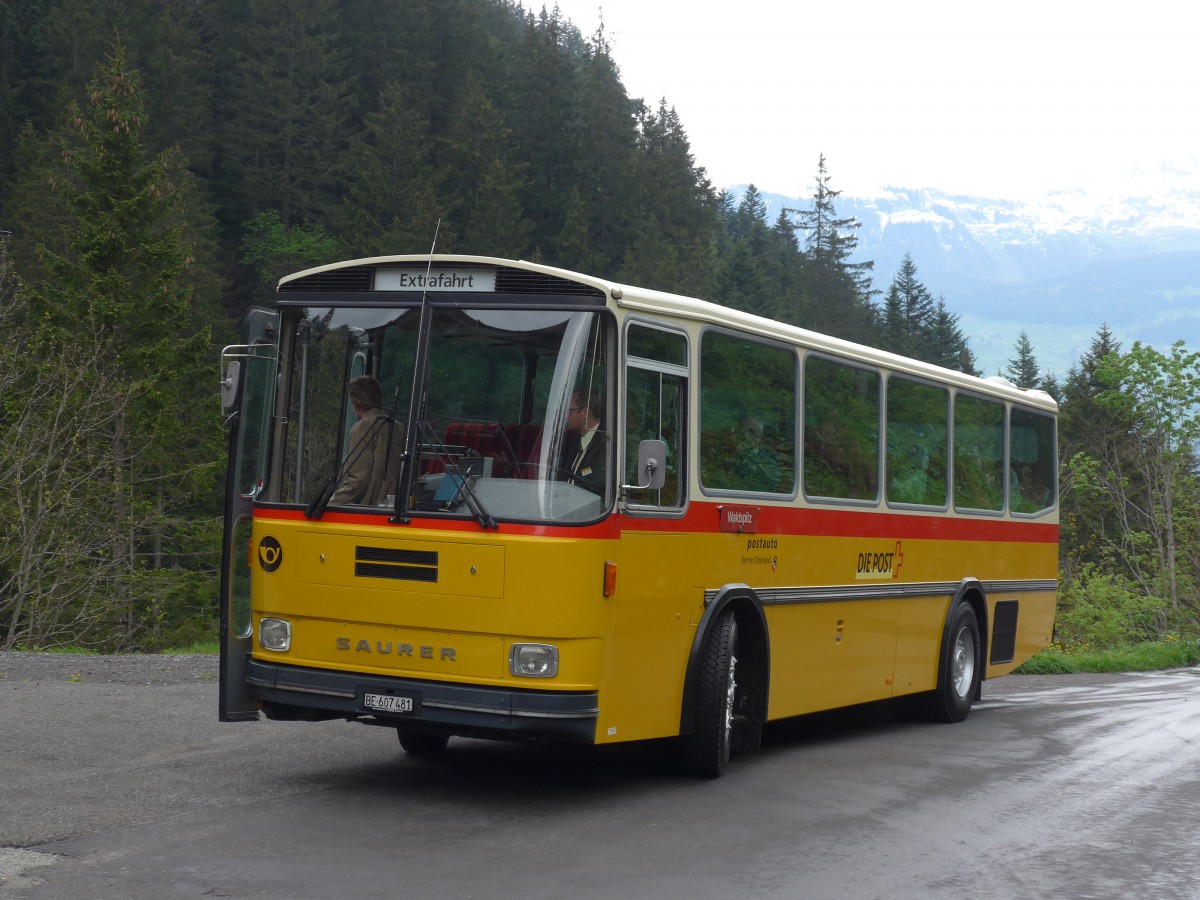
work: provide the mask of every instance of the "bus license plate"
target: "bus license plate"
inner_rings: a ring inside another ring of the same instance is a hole
[[[364,705],[368,710],[400,714],[410,714],[414,712],[414,699],[409,696],[385,695],[370,693],[364,693]]]

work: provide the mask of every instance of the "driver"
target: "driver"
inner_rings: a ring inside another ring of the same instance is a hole
[[[578,445],[568,468],[570,474],[568,481],[603,497],[606,480],[607,437],[601,427],[604,408],[603,396],[596,390],[589,394],[578,388],[572,392],[567,418],[567,431],[578,436]]]

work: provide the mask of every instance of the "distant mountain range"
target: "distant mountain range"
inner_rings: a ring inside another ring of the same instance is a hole
[[[834,204],[839,218],[852,216],[860,222],[857,260],[874,260],[874,286],[885,294],[905,254],[911,254],[920,281],[956,315],[985,375],[994,374],[1011,359],[1021,329],[1028,333],[1041,368],[1062,377],[1088,348],[1101,324],[1106,324],[1125,349],[1138,340],[1164,349],[1179,339],[1200,350],[1200,194],[1184,192],[1155,198],[1139,197],[1101,200],[1075,192],[1051,193],[1035,204],[947,194],[932,190],[889,189],[873,197],[838,196]],[[781,208],[810,208],[812,199],[762,193],[772,224]]]

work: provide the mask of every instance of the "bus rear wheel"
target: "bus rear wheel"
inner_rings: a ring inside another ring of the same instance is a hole
[[[967,718],[979,686],[982,673],[980,662],[980,626],[973,610],[967,603],[960,603],[953,617],[945,653],[943,682],[929,698],[926,710],[929,718],[935,721],[950,723],[960,722]]]
[[[719,777],[727,766],[731,753],[737,696],[737,672],[738,633],[737,624],[732,611],[725,611],[706,641],[699,663],[694,730],[687,738],[686,757],[689,769],[699,776],[713,778]]]
[[[400,745],[405,752],[419,758],[431,758],[439,755],[447,748],[449,736],[441,733],[404,728],[398,728],[397,732]]]

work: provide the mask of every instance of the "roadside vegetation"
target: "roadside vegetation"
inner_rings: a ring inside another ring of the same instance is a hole
[[[1038,654],[1015,670],[1015,674],[1063,674],[1115,672],[1141,672],[1193,666],[1200,663],[1200,641],[1169,639],[1164,641],[1109,649],[1065,648],[1057,643]]]

